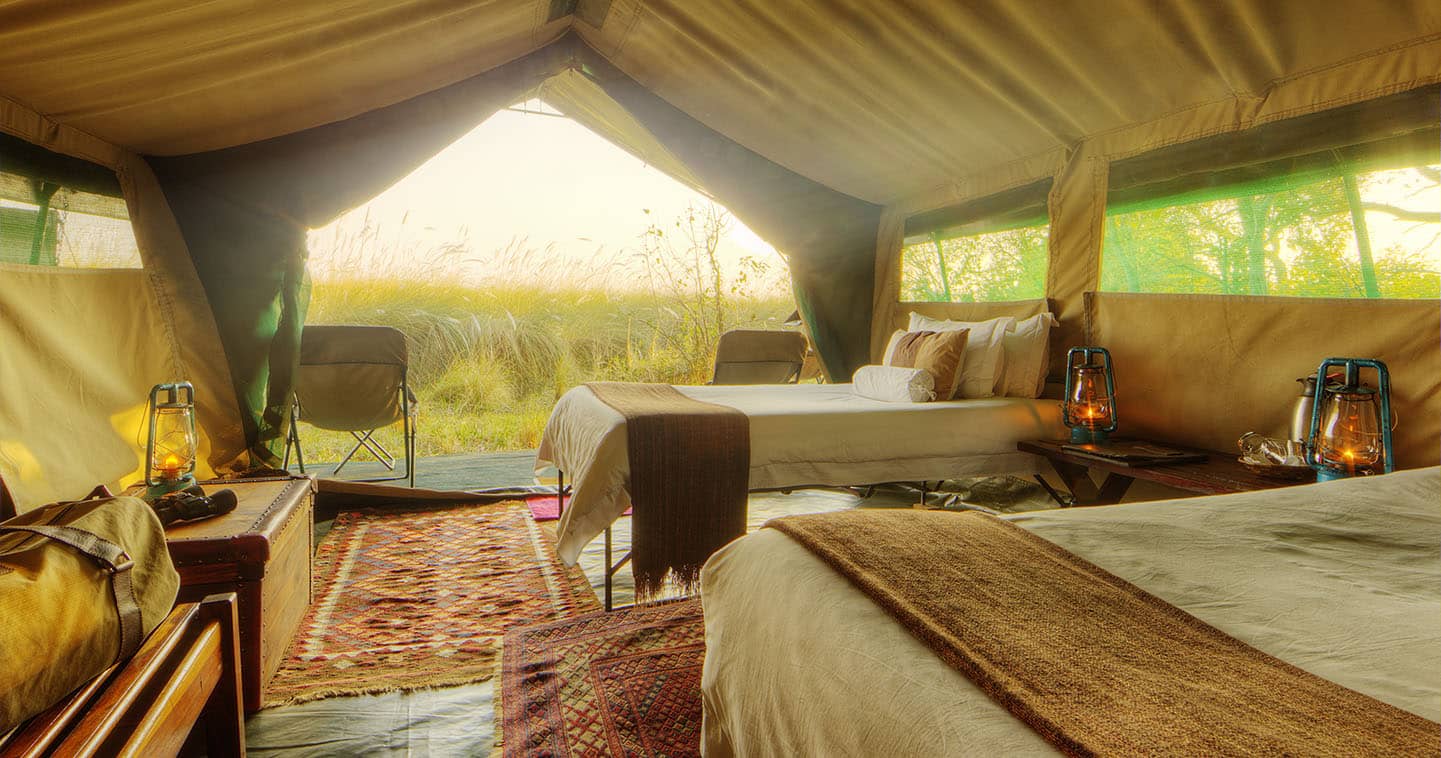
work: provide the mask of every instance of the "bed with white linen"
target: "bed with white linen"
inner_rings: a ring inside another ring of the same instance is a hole
[[[846,486],[901,481],[935,480],[972,475],[1023,475],[1040,472],[1038,457],[1016,451],[1017,441],[1059,437],[1063,432],[1058,401],[1002,397],[922,403],[885,402],[857,396],[849,384],[796,385],[682,386],[676,388],[692,399],[737,408],[749,418],[751,458],[749,485],[750,490],[818,485]],[[562,471],[574,492],[559,524],[559,554],[568,564],[575,561],[583,547],[613,523],[630,505],[627,487],[629,472],[625,419],[583,385],[567,392],[558,402],[546,426],[537,454],[537,470],[552,464]]]
[[[1384,476],[1242,494],[1016,515],[1013,521],[1254,647],[1329,680],[1434,721],[1441,718],[1441,469],[1433,468]],[[706,755],[1003,755],[1054,754],[1052,747],[901,627],[892,617],[806,549],[775,529],[762,529],[732,543],[711,558],[701,575],[706,631],[703,749]]]

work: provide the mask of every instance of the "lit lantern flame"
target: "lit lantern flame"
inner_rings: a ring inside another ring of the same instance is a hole
[[[184,466],[183,462],[179,456],[173,453],[168,453],[158,468],[160,474],[163,478],[170,479],[178,478]]]
[[[1368,390],[1335,392],[1327,395],[1318,444],[1322,461],[1327,464],[1344,470],[1348,476],[1375,473],[1384,458],[1377,393]]]
[[[1074,382],[1075,386],[1072,397],[1072,406],[1076,420],[1089,429],[1102,429],[1111,425],[1112,413],[1103,372],[1086,367],[1077,368]]]

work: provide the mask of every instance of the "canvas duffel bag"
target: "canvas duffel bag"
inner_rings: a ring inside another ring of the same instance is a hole
[[[173,608],[180,579],[171,561],[160,522],[146,502],[132,497],[102,497],[43,506],[0,523],[0,734],[48,707],[116,662],[129,657]]]

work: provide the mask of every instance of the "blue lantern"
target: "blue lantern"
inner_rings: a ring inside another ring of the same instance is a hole
[[[1383,362],[1371,359],[1343,358],[1328,358],[1318,367],[1307,444],[1307,459],[1317,471],[1318,481],[1391,472],[1394,468],[1392,439],[1389,371]],[[1376,386],[1363,384],[1359,375],[1364,367],[1376,371]],[[1328,385],[1328,370],[1337,366],[1343,371],[1331,377]]]
[[[1067,356],[1065,394],[1063,404],[1063,418],[1065,425],[1071,428],[1071,443],[1104,443],[1117,428],[1114,379],[1111,357],[1107,349],[1099,347],[1074,347],[1069,350]]]
[[[153,500],[168,493],[185,489],[195,484],[194,470],[196,466],[198,441],[194,413],[194,389],[188,382],[156,385],[151,391],[149,401],[149,432],[146,450],[146,499]]]

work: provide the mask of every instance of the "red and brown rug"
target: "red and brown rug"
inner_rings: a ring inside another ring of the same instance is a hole
[[[288,654],[266,691],[266,706],[298,703],[322,698],[464,684],[486,680],[494,674],[504,631],[514,626],[555,621],[599,610],[599,603],[580,568],[561,565],[548,535],[534,522],[523,502],[416,509],[367,509],[340,514],[315,556],[312,603]]]
[[[500,707],[504,756],[586,756],[591,755],[674,756],[699,755],[701,716],[700,684],[704,649],[704,633],[700,600],[688,599],[632,608],[514,630],[505,636]]]

